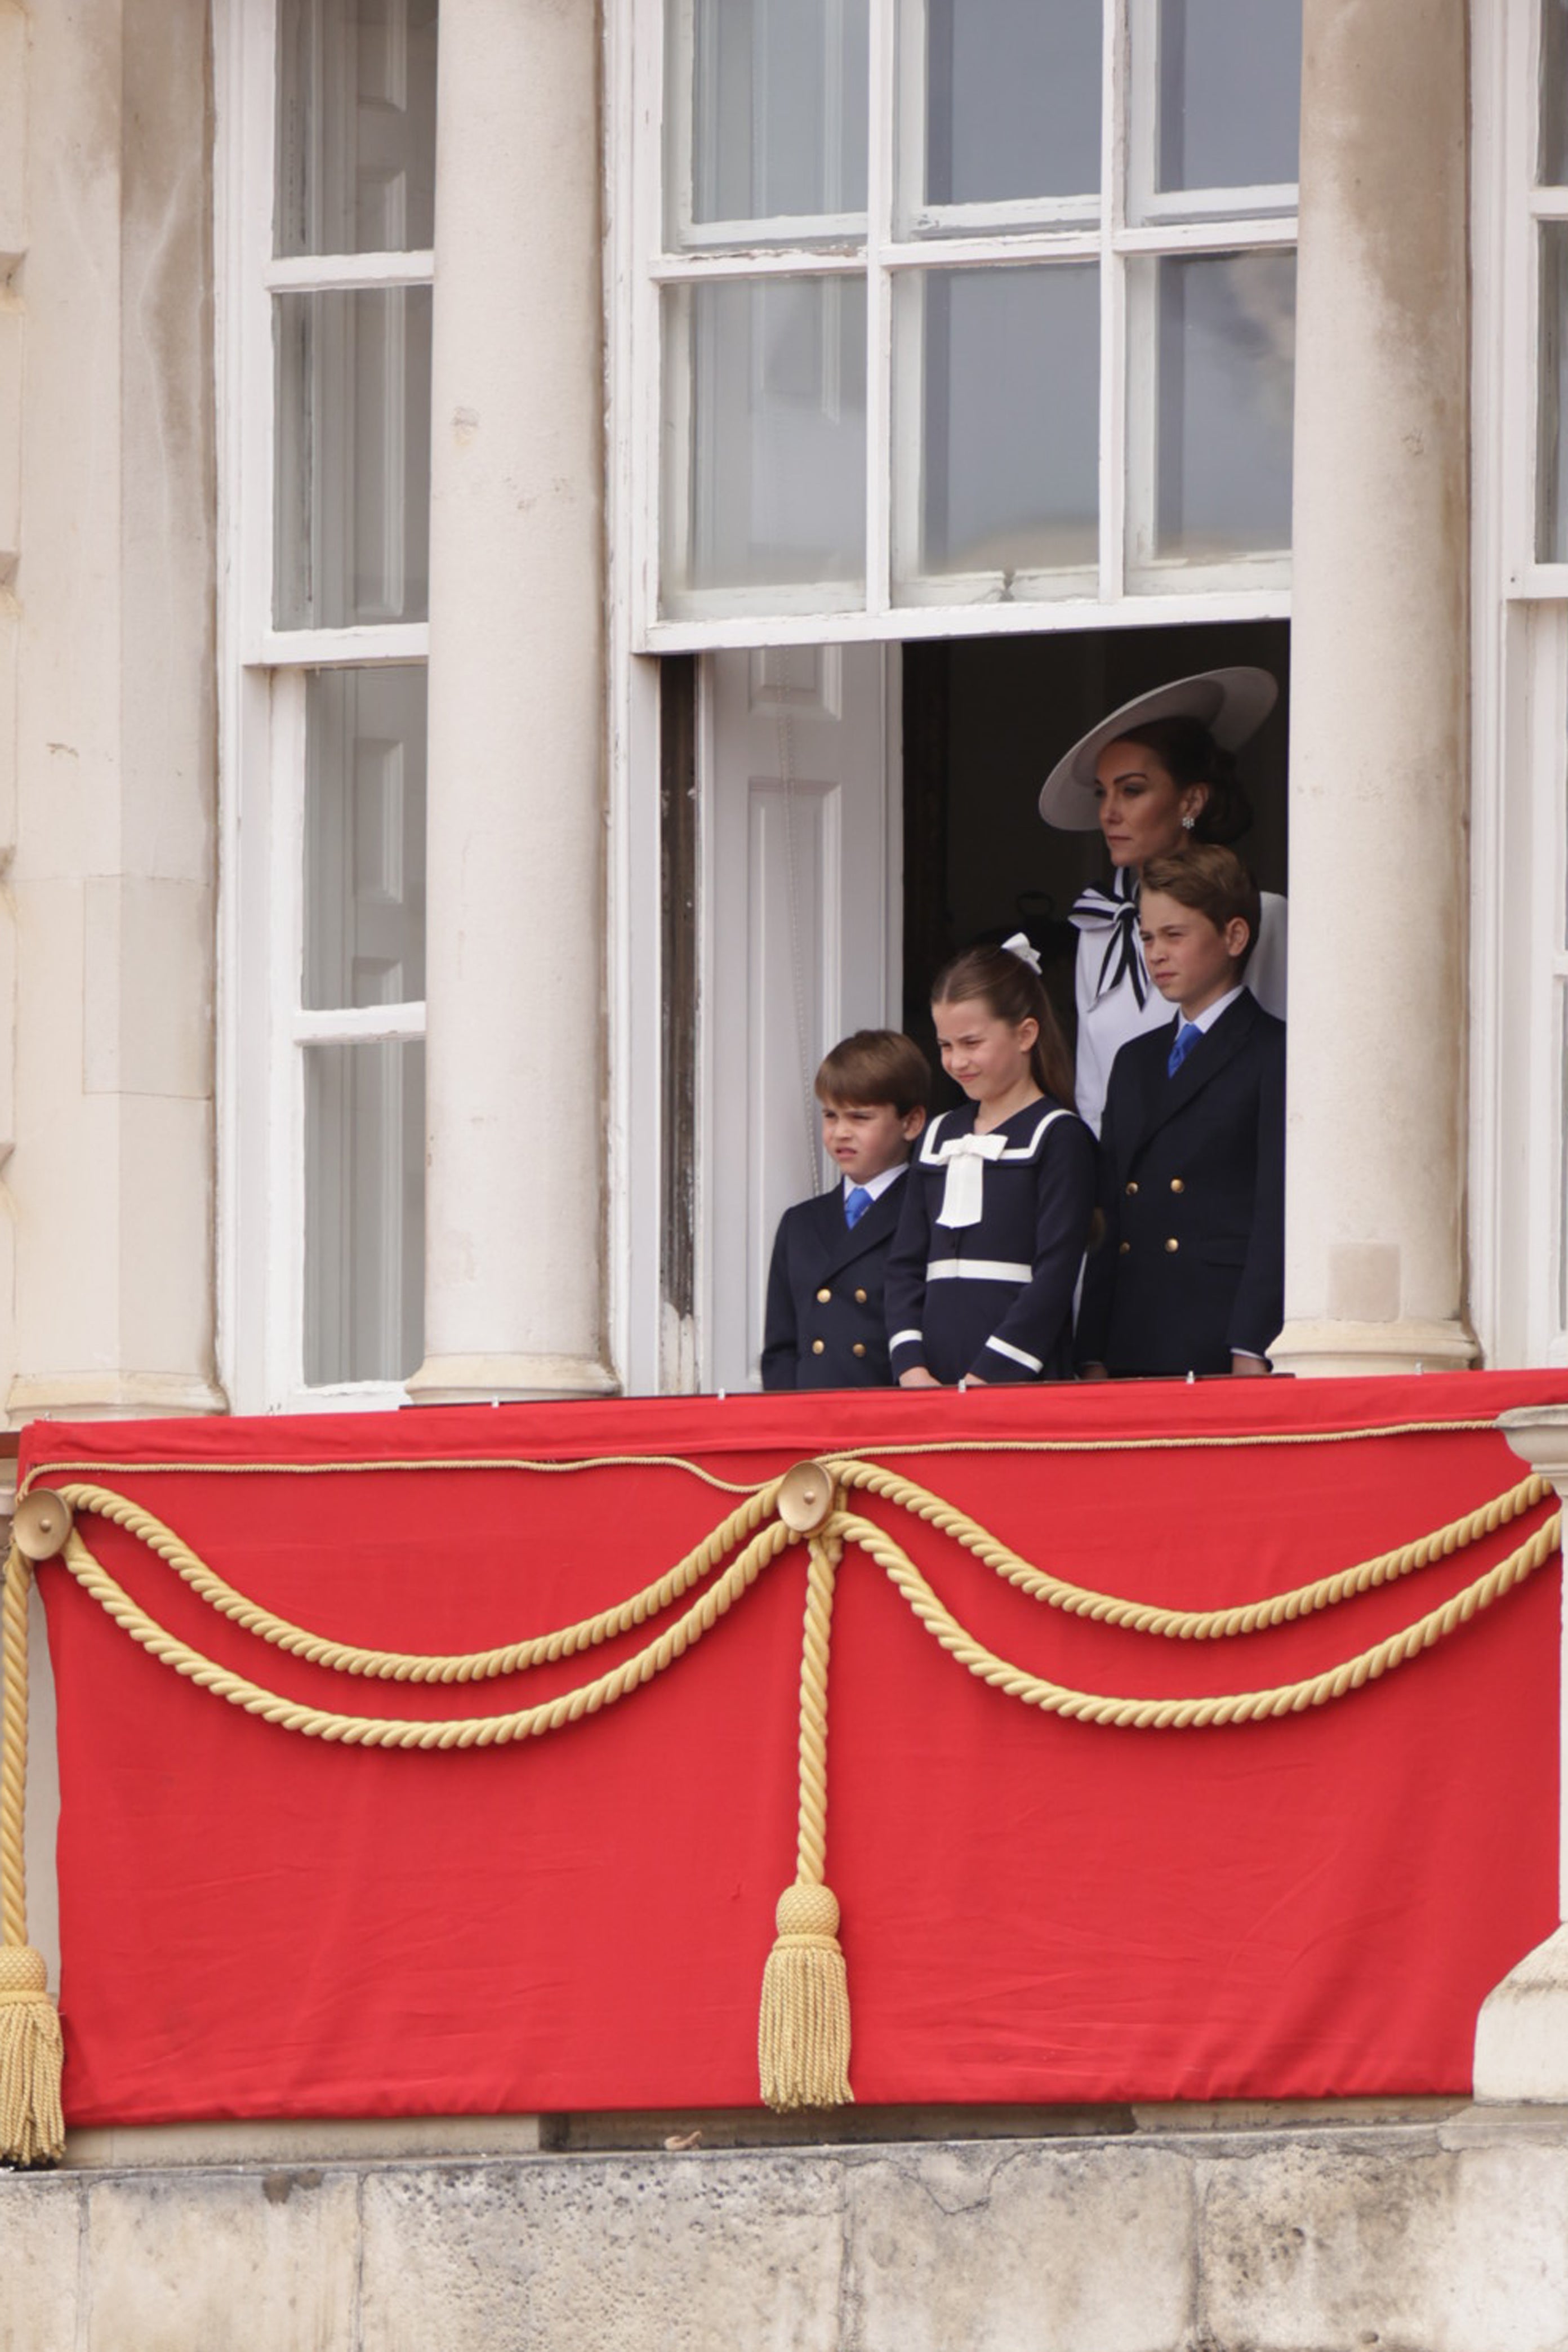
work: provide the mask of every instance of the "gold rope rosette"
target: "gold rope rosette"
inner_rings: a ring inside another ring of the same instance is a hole
[[[849,2000],[837,1899],[826,1883],[828,1669],[835,1582],[850,1550],[877,1566],[946,1655],[1005,1696],[1047,1713],[1116,1728],[1195,1730],[1295,1714],[1346,1697],[1430,1648],[1488,1609],[1559,1552],[1561,1512],[1541,1518],[1507,1555],[1439,1605],[1337,1664],[1294,1682],[1205,1696],[1144,1697],[1080,1691],[1005,1660],[969,1632],[917,1566],[885,1518],[901,1513],[934,1529],[1035,1602],[1144,1636],[1178,1641],[1236,1641],[1341,1605],[1408,1577],[1534,1513],[1552,1490],[1534,1474],[1474,1510],[1406,1544],[1255,1602],[1211,1611],[1176,1610],[1102,1592],[1032,1564],[965,1512],[898,1469],[847,1453],[804,1464],[755,1487],[738,1487],[679,1456],[608,1456],[578,1461],[136,1465],[140,1469],[208,1475],[313,1475],[365,1469],[509,1468],[554,1475],[621,1466],[679,1468],[740,1499],[676,1565],[616,1605],[556,1630],[458,1654],[401,1653],[352,1644],[294,1623],[238,1591],[159,1518],[128,1495],[79,1475],[122,1465],[39,1465],[18,1503],[0,1614],[5,1711],[0,1753],[0,2157],[27,2164],[62,2154],[59,2029],[39,1956],[27,1946],[22,1832],[26,1770],[27,1594],[34,1565],[55,1559],[135,1643],[199,1688],[283,1730],[331,1743],[426,1749],[501,1746],[549,1735],[626,1700],[689,1654],[783,1554],[804,1543],[808,1553],[798,1724],[796,1877],[779,1900],[776,1941],[765,1969],[758,2034],[762,2096],[776,2108],[823,2107],[849,2101]],[[649,1637],[615,1663],[550,1698],[529,1706],[431,1719],[311,1706],[222,1664],[163,1626],[102,1566],[81,1530],[98,1517],[142,1543],[210,1608],[268,1647],[359,1682],[475,1685],[580,1656],[647,1628]],[[1081,1444],[1018,1441],[898,1448],[899,1459],[927,1453],[1086,1451]],[[1215,1440],[1117,1441],[1121,1453]],[[1457,1426],[1441,1423],[1333,1434],[1341,1438]],[[860,1497],[883,1507],[877,1520],[855,1507]],[[1223,1444],[1305,1442],[1274,1434]],[[69,1469],[53,1489],[37,1482]]]

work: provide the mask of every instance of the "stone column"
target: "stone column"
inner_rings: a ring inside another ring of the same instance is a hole
[[[429,747],[426,1361],[408,1385],[421,1402],[609,1391],[604,1307],[604,436],[597,10],[548,0],[449,0],[441,16],[434,320]]]
[[[1485,2000],[1478,2018],[1473,2092],[1478,2101],[1568,2104],[1568,1625],[1564,1626],[1563,1668],[1563,1719],[1560,1748],[1558,1806],[1560,1825],[1559,1908],[1563,1926],[1521,1961]],[[1561,1501],[1568,1492],[1568,1405],[1523,1408],[1500,1416],[1500,1424],[1513,1448],[1536,1474],[1552,1481]],[[1530,1793],[1542,1803],[1551,1801],[1545,1790]]]
[[[1305,0],[1296,407],[1290,772],[1290,921],[1286,1328],[1272,1353],[1279,1367],[1298,1373],[1395,1371],[1463,1365],[1475,1352],[1462,1318],[1467,836],[1467,100],[1465,12],[1447,0],[1405,0],[1391,8]]]
[[[0,1223],[0,1373],[12,1418],[222,1410],[214,1359],[213,1019],[216,744],[210,30],[206,0],[106,0],[22,12],[0,0],[0,857],[8,884],[0,928],[0,1130],[5,1195]]]

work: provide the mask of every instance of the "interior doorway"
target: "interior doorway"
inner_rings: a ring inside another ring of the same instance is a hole
[[[903,648],[903,1027],[933,1050],[928,993],[933,974],[959,947],[1024,929],[1041,953],[1047,985],[1070,1042],[1075,1024],[1073,974],[1077,935],[1068,913],[1085,884],[1105,881],[1110,868],[1099,834],[1068,834],[1044,825],[1037,811],[1039,787],[1055,761],[1098,719],[1140,692],[1202,669],[1246,664],[1266,668],[1280,685],[1279,703],[1238,761],[1255,822],[1237,845],[1264,889],[1286,892],[1289,624],[1269,621],[917,643]]]
[[[758,1384],[769,1255],[783,1209],[835,1180],[820,1152],[811,1078],[823,1054],[857,1026],[902,1025],[934,1055],[928,994],[933,973],[957,947],[1024,929],[1041,950],[1047,984],[1070,1037],[1073,1025],[1073,899],[1109,869],[1099,835],[1054,832],[1039,821],[1037,797],[1046,772],[1082,731],[1131,696],[1198,669],[1255,662],[1279,678],[1281,701],[1241,761],[1257,822],[1239,845],[1266,888],[1285,889],[1289,625],[1269,623],[930,642],[715,652],[668,677],[664,750],[666,956],[664,1307],[682,1336],[670,1375],[721,1390]],[[956,1099],[938,1075],[939,1104]]]

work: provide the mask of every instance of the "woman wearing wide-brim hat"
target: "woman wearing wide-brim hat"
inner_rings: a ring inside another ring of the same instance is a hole
[[[1237,778],[1236,751],[1258,730],[1277,700],[1277,682],[1261,668],[1234,667],[1185,677],[1136,697],[1088,732],[1055,766],[1039,793],[1040,813],[1046,823],[1065,830],[1101,830],[1114,872],[1110,892],[1092,887],[1082,892],[1070,911],[1079,933],[1077,958],[1077,1108],[1098,1135],[1114,1055],[1131,1037],[1171,1020],[1170,1008],[1151,983],[1137,931],[1138,879],[1146,862],[1179,852],[1187,841],[1231,842],[1247,830],[1252,812]],[[1285,1013],[1286,907],[1283,898],[1265,893],[1258,940],[1246,970],[1246,984],[1265,1009],[1281,1018]]]

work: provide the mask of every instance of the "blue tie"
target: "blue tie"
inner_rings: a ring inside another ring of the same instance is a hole
[[[872,1197],[868,1190],[863,1187],[857,1186],[850,1189],[845,1199],[845,1215],[847,1226],[853,1230],[870,1205]]]
[[[1180,1027],[1168,1056],[1167,1076],[1173,1077],[1200,1039],[1203,1033],[1195,1023],[1186,1023]]]

